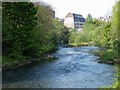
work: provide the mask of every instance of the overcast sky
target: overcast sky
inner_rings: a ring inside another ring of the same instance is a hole
[[[47,3],[50,4],[55,11],[56,13],[56,17],[63,18],[67,15],[66,14],[70,12],[80,14],[84,16],[86,19],[86,17],[89,13],[93,15],[92,16],[97,18],[101,16],[105,16],[106,14],[110,13],[115,2],[115,0],[39,0],[37,1],[42,1]]]

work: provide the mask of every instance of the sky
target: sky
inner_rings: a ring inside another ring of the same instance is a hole
[[[101,16],[103,16],[103,17],[109,14],[111,14],[112,8],[115,3],[115,0],[38,0],[36,1],[41,1],[51,5],[52,7],[55,11],[55,16],[60,18],[64,18],[69,12],[84,15],[82,16],[86,18],[89,13],[93,16],[93,17],[98,18]]]

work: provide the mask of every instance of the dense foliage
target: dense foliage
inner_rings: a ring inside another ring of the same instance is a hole
[[[63,41],[67,39],[66,36],[66,35],[68,32],[67,28],[60,22],[58,20],[54,19],[53,20],[52,13],[53,11],[50,6],[44,4],[38,5],[40,4],[36,4],[37,9],[38,7],[37,15],[38,19],[37,20],[37,26],[35,27],[34,36],[33,34],[35,42],[34,43],[34,50],[36,50],[39,57],[40,56],[46,54],[46,53],[51,51],[55,49],[58,44],[66,43]]]
[[[35,15],[36,15],[37,10],[32,3],[28,3],[22,2],[24,3],[15,2],[11,3],[13,2],[6,3],[8,2],[2,4],[2,12],[3,10],[2,17],[3,15],[2,20],[2,40],[3,56],[3,64],[4,62],[4,56],[9,58],[13,60],[15,59],[16,60],[22,60],[26,57],[30,56],[30,52],[29,54],[27,50],[31,50],[33,43],[31,37],[32,39],[32,37],[31,33],[33,32],[33,28],[36,24],[36,19],[37,19]],[[27,56],[26,55],[26,54],[27,52],[28,53],[28,54],[27,55]]]
[[[2,34],[3,58],[3,67],[7,66],[11,66],[14,64],[20,64],[21,62],[24,63],[25,61],[29,61],[32,58],[39,58],[43,57],[48,54],[47,53],[51,52],[56,49],[57,45],[60,44],[67,43],[67,35],[68,31],[66,27],[60,22],[59,21],[54,19],[52,15],[53,15],[53,11],[51,7],[50,6],[43,3],[35,3],[35,4],[28,2],[4,2],[2,6],[3,16],[2,20],[3,24],[2,23],[3,30]]]
[[[94,31],[94,30],[97,26],[97,24],[93,24],[96,22],[93,22],[92,14],[91,16],[89,13],[86,19],[86,21],[83,27],[83,31],[82,29],[79,33],[78,31],[73,29],[74,30],[70,30],[69,37],[69,44],[75,46],[73,45],[77,46],[86,45],[89,45],[87,44],[92,42],[92,34]]]
[[[112,17],[110,16],[108,16],[107,20],[103,20],[105,19],[102,17],[100,19],[96,19],[91,16],[93,15],[88,14],[87,19],[86,17],[86,21],[83,27],[83,30],[79,32],[78,32],[75,30],[71,30],[69,36],[69,44],[74,46],[87,45],[87,44],[90,45],[95,45],[99,46],[103,48],[101,52],[99,53],[97,53],[101,56],[101,60],[103,60],[105,62],[111,63],[115,62],[115,63],[119,61],[118,58],[119,54],[118,52],[119,48],[118,46],[120,43],[118,37],[120,36],[118,35],[119,33],[118,27],[120,26],[119,21],[120,20],[118,20],[120,16],[119,17],[120,9],[119,11],[120,5],[119,7],[118,3],[120,1],[116,2],[113,8],[112,13]]]
[[[120,65],[120,0],[118,0],[113,7],[112,12],[112,17],[109,16],[107,20],[104,20],[102,16],[100,19],[98,19],[92,18],[92,15],[88,14],[87,19],[86,17],[86,21],[83,27],[83,30],[79,32],[75,31],[76,30],[71,30],[69,36],[69,44],[73,46],[77,46],[84,45],[83,43],[88,43],[88,45],[96,45],[100,47],[101,47],[101,48],[100,52],[98,52],[94,53],[100,56],[101,63],[102,62],[110,64],[116,64]],[[116,81],[112,87],[117,88],[115,87],[119,88],[118,86],[120,82],[117,78]],[[120,78],[120,68],[118,68],[118,72],[117,77]]]

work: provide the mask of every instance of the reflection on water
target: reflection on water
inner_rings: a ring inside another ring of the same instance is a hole
[[[98,51],[99,49],[98,47],[89,46],[85,46],[81,47],[73,48],[59,47],[59,50],[52,54],[59,58],[58,59],[54,61],[50,62],[44,62],[36,63],[31,66],[28,66],[6,72],[3,72],[3,87],[16,88],[57,88],[95,88],[108,86],[108,88],[112,84],[115,77],[114,76],[115,73],[114,66],[103,64],[97,63],[97,61],[98,57],[91,54],[88,52]]]

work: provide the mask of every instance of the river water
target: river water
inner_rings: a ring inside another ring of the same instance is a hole
[[[3,72],[3,88],[97,88],[101,87],[102,88],[108,86],[106,87],[110,87],[112,84],[115,77],[114,75],[116,71],[115,72],[115,67],[111,65],[102,64],[98,63],[98,57],[91,54],[89,53],[91,52],[100,50],[99,49],[98,47],[90,46],[84,46],[82,47],[76,47],[78,48],[72,47],[73,48],[67,47],[59,47],[59,50],[52,54],[59,58],[58,59],[53,61],[49,61],[37,63],[17,69],[5,72]]]

